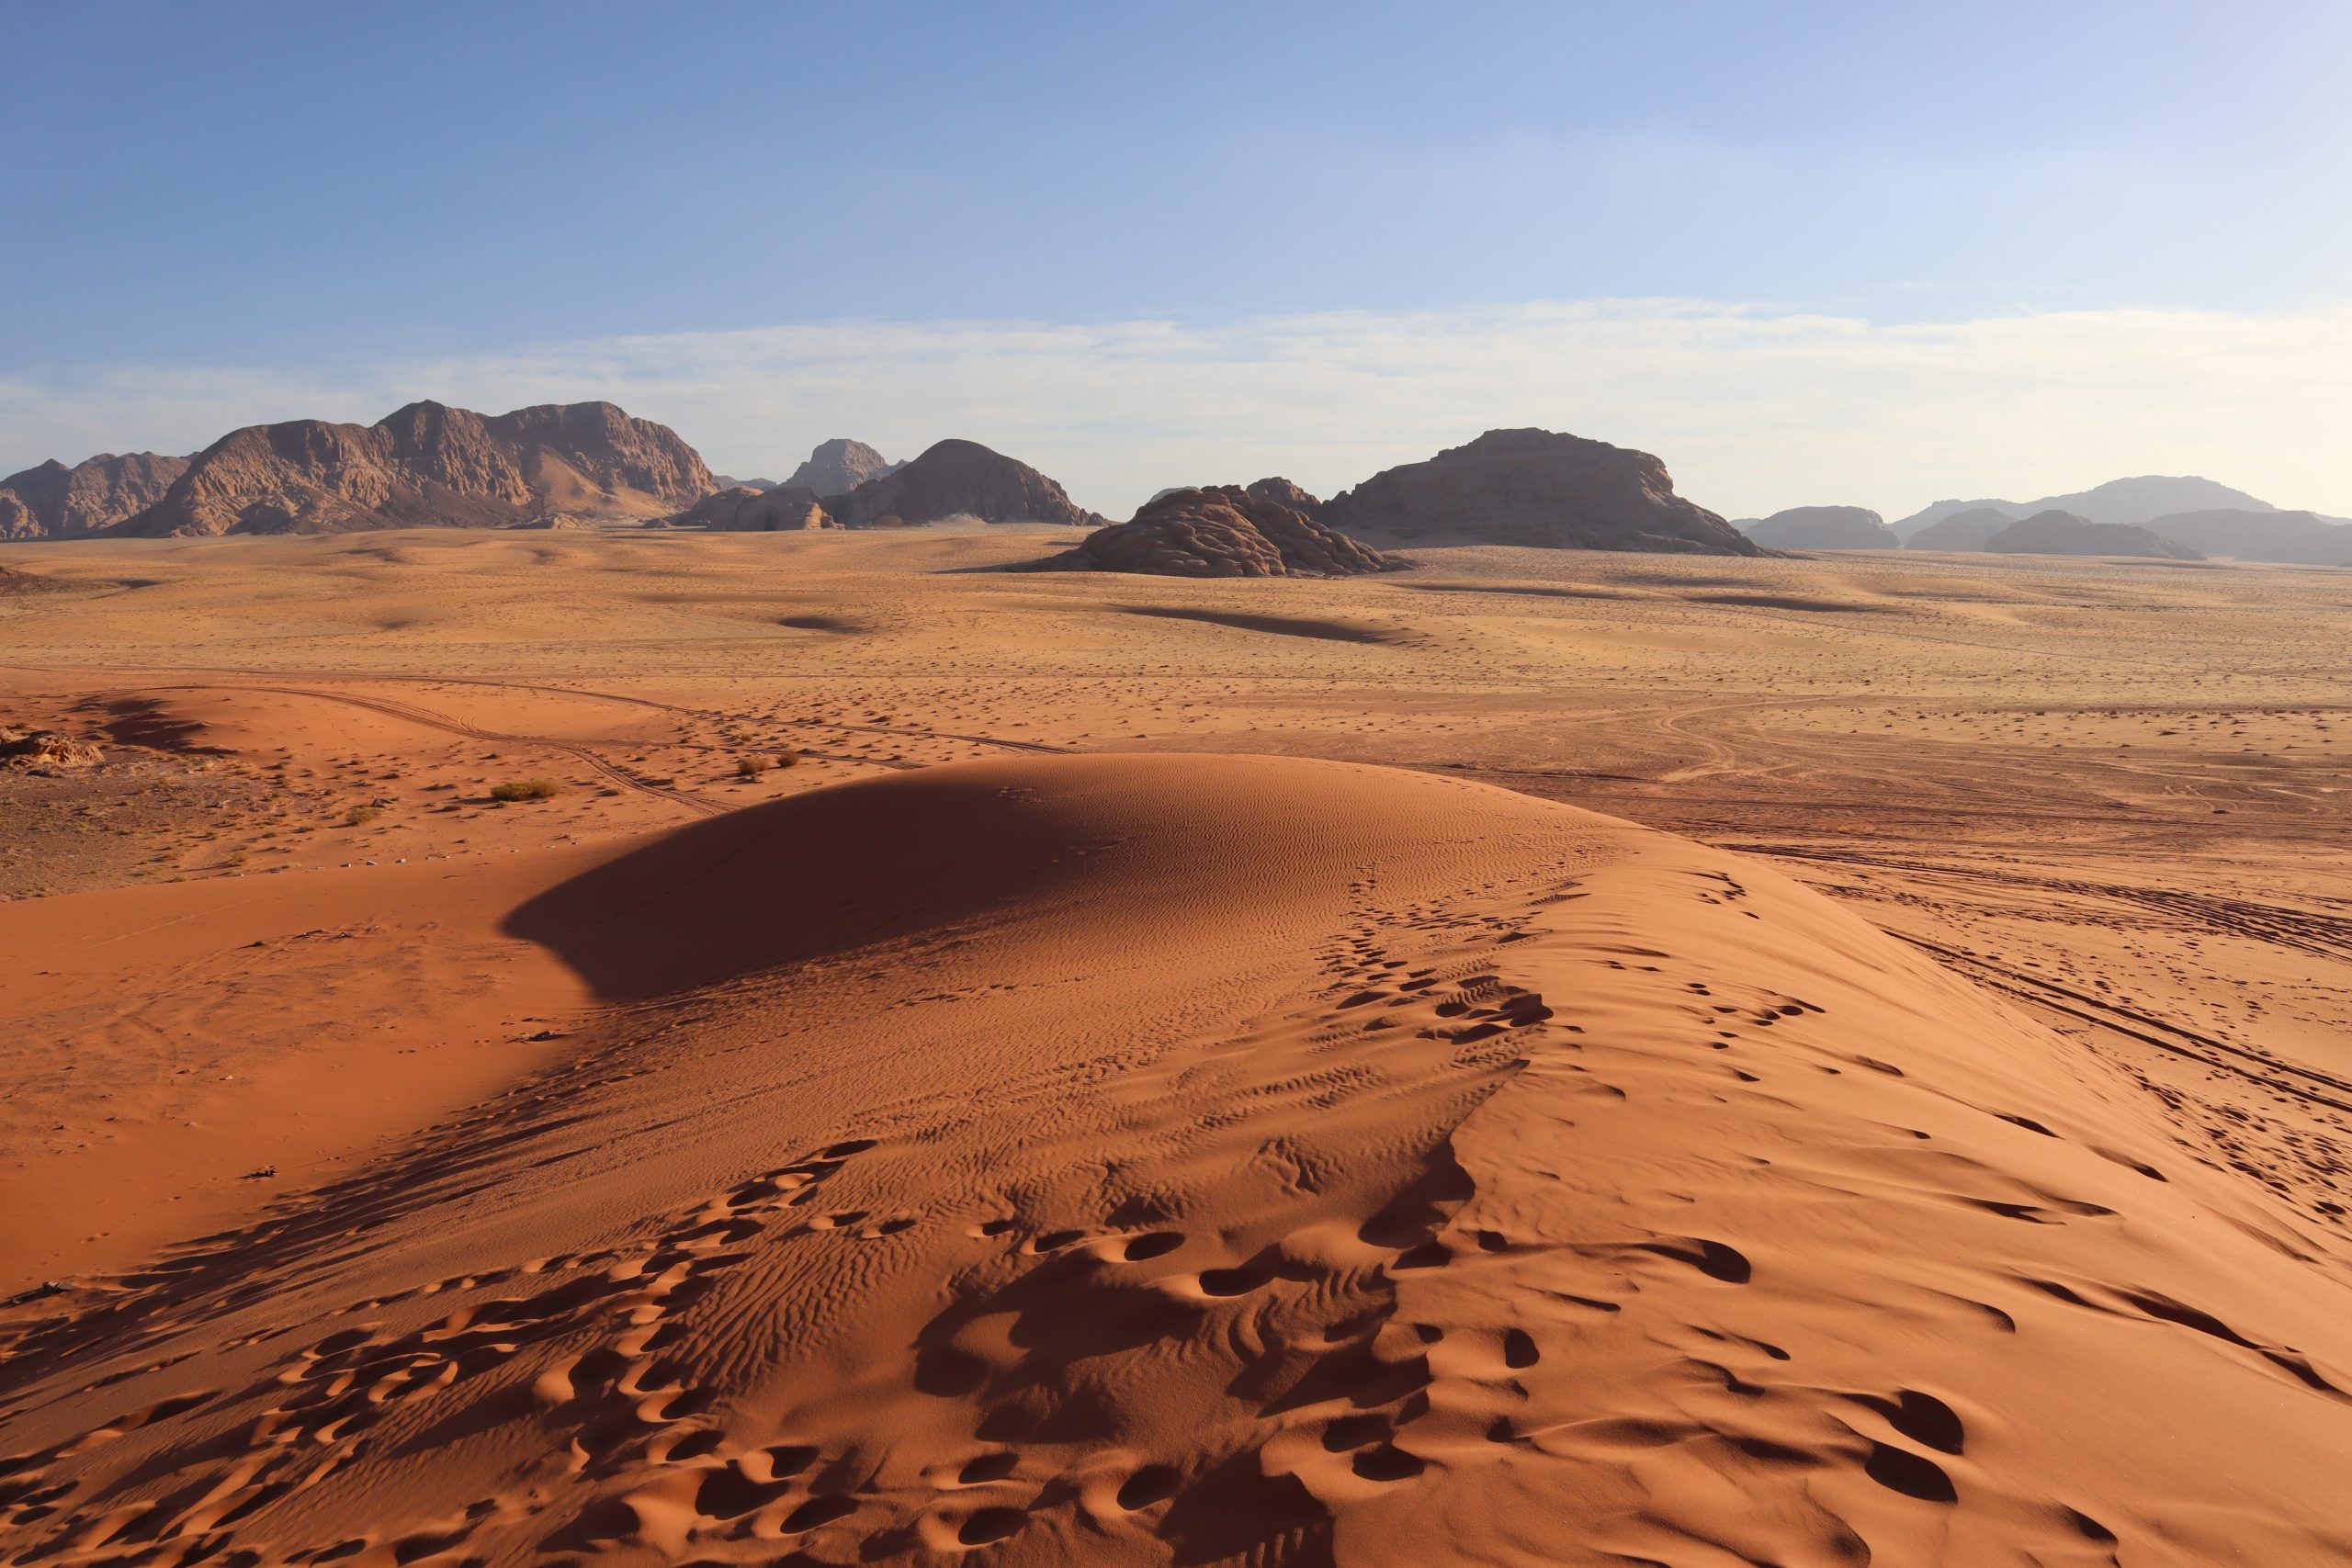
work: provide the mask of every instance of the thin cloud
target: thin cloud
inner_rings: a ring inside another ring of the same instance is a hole
[[[1698,301],[1653,299],[1267,317],[1210,326],[1159,319],[1089,323],[860,321],[538,344],[499,355],[367,366],[342,377],[194,367],[106,367],[71,375],[0,377],[0,422],[17,463],[107,449],[194,450],[237,424],[305,416],[368,421],[420,396],[485,409],[602,398],[676,427],[721,471],[777,477],[822,437],[854,434],[902,457],[950,434],[987,442],[1054,473],[1081,502],[1120,515],[1162,485],[1284,475],[1324,493],[1498,425],[1546,425],[1658,452],[1687,495],[1732,515],[1814,502],[1865,503],[1894,515],[1942,496],[2039,496],[2133,472],[2203,473],[2287,505],[2352,513],[2352,476],[2333,457],[2352,414],[2352,306],[2282,316],[2159,310],[2050,310],[1943,322],[1874,323],[1856,317]]]

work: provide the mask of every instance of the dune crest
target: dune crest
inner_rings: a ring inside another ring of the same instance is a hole
[[[16,1305],[0,1323],[0,1413],[20,1446],[0,1461],[0,1534],[17,1561],[419,1563],[944,1562],[971,1551],[1000,1563],[2296,1562],[2346,1551],[2324,1457],[2352,1446],[2348,1292],[2257,1182],[2189,1160],[2099,1061],[1812,893],[1735,855],[1490,787],[1364,766],[1255,758],[1110,755],[965,763],[821,790],[649,840],[522,902],[506,923],[567,962],[607,1003],[574,1057],[420,1138],[343,1188],[107,1285]]]

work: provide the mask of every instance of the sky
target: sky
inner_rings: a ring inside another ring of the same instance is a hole
[[[1731,516],[1834,502],[1902,514],[1942,495],[2032,498],[2134,472],[2200,472],[2282,504],[2352,515],[2352,7],[2336,0],[2009,4],[1056,5],[311,5],[0,1],[0,470],[113,449],[196,450],[235,425],[305,416],[370,421],[417,397],[485,409],[600,397],[674,426],[720,471],[780,478],[820,438],[855,434],[899,458],[950,434],[988,442],[1059,477],[1080,502],[1119,515],[1162,485],[1287,475],[1325,492],[1499,425],[1544,425],[1658,452],[1691,497]]]

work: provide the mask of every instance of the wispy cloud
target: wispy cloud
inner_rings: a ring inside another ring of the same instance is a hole
[[[1643,299],[1385,314],[1337,313],[1260,318],[1214,325],[1148,320],[1090,323],[861,321],[530,345],[505,354],[354,367],[344,375],[136,365],[0,378],[0,462],[130,447],[190,451],[238,424],[303,416],[369,420],[420,396],[485,409],[602,398],[675,426],[723,472],[777,474],[821,437],[850,434],[901,457],[950,434],[976,438],[1038,464],[1086,503],[1118,515],[1163,484],[1284,474],[1324,493],[1497,425],[1546,425],[1658,452],[1691,497],[1733,515],[1809,502],[1859,502],[1894,514],[1944,495],[2037,496],[2132,472],[2203,472],[2284,504],[2352,513],[2352,473],[2339,457],[2352,419],[2352,306],[2281,316],[2161,310],[2048,311],[1907,325],[1720,302]]]

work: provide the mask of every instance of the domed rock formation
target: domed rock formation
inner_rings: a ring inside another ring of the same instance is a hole
[[[1896,549],[1902,547],[1902,542],[1877,512],[1856,506],[1823,505],[1789,508],[1745,526],[1745,533],[1758,545],[1776,549],[1826,550]]]
[[[1045,563],[1049,569],[1208,578],[1253,577],[1337,577],[1398,569],[1408,565],[1319,524],[1303,511],[1265,497],[1288,491],[1306,496],[1287,480],[1271,479],[1248,487],[1223,486],[1174,490],[1146,503],[1130,522],[1102,527],[1071,550]]]
[[[148,453],[99,455],[70,468],[53,459],[0,480],[0,539],[82,536],[107,530],[158,501],[189,465],[188,458]]]
[[[844,494],[828,494],[823,501],[825,510],[849,526],[881,525],[886,516],[910,526],[966,515],[989,523],[1020,522],[1100,526],[1107,520],[1073,504],[1060,485],[1033,468],[972,441],[951,439],[936,443],[913,460]]]
[[[1666,468],[1655,456],[1605,443],[1537,429],[1491,430],[1464,446],[1444,450],[1428,461],[1392,468],[1322,504],[1322,521],[1351,535],[1384,541],[1441,537],[1466,542],[1549,547],[1758,556],[1765,552],[1720,516],[1676,495]]]
[[[1987,552],[2079,556],[2126,556],[2183,560],[2202,560],[2201,555],[2138,525],[2098,523],[2053,508],[2012,524],[1989,538],[1983,547]]]
[[[2011,515],[1991,507],[1976,507],[1948,515],[1913,534],[1905,544],[1905,548],[1927,551],[1977,551],[1984,548],[1986,541],[2017,521]]]
[[[858,440],[833,437],[818,445],[808,458],[784,481],[784,485],[803,488],[819,496],[845,493],[865,483],[897,471],[906,465],[887,461],[878,450]]]
[[[1302,513],[1310,518],[1320,518],[1323,504],[1314,495],[1285,478],[1274,476],[1259,479],[1244,488],[1250,496]]]
[[[813,493],[797,486],[780,486],[764,491],[746,486],[725,490],[701,499],[693,507],[662,521],[663,525],[698,527],[716,532],[758,532],[799,531],[837,528],[841,525],[827,513]]]
[[[304,420],[237,430],[198,455],[159,502],[120,525],[125,534],[331,533],[400,526],[505,526],[560,512],[591,515],[657,515],[695,500],[712,489],[709,472],[695,451],[664,425],[633,418],[608,402],[536,406],[492,417],[429,401],[410,404],[372,427]]]

